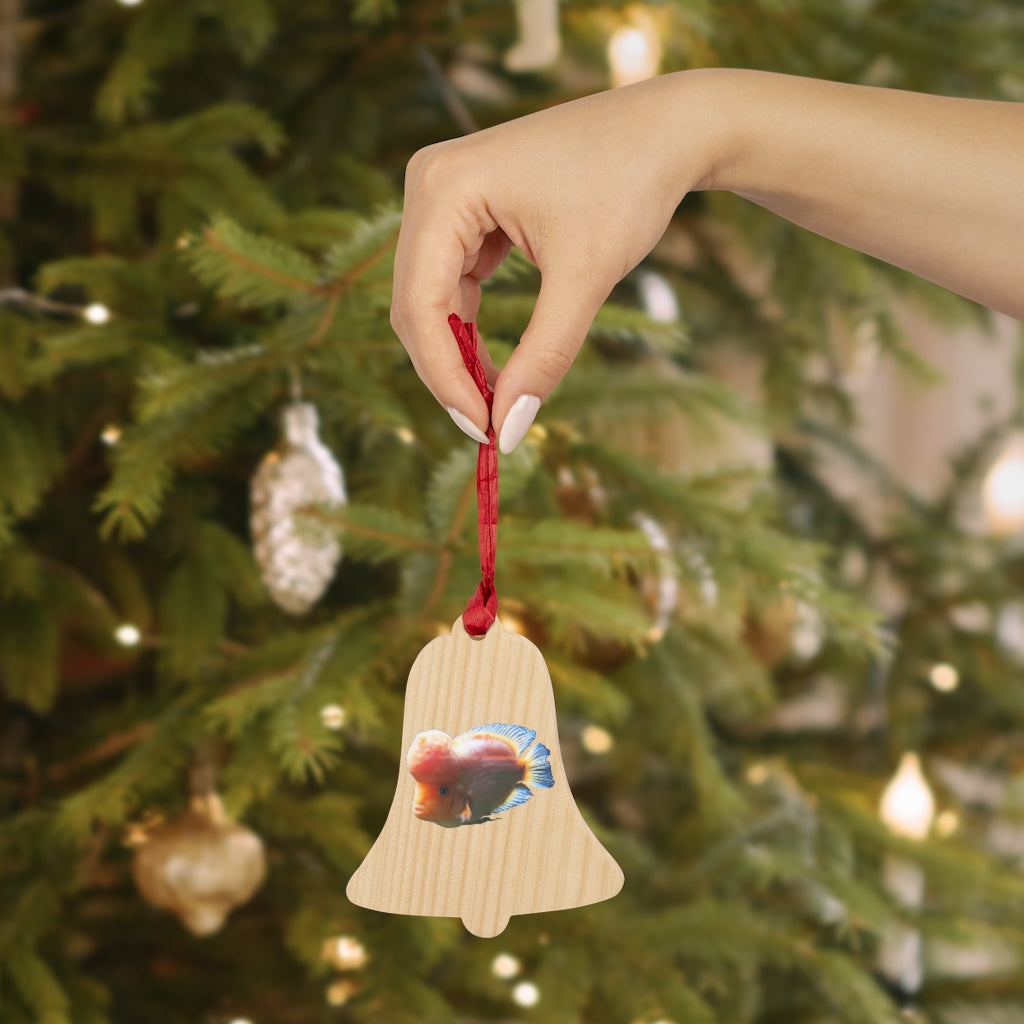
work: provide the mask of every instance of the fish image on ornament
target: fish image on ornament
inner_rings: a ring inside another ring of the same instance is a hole
[[[536,742],[536,731],[520,725],[501,723],[489,723],[470,728],[456,737],[438,729],[422,731],[414,736],[407,755],[407,766],[416,783],[413,811],[415,818],[449,828],[492,821],[491,816],[524,804],[535,794],[531,787],[550,788],[555,785],[549,759],[550,750],[542,743]]]

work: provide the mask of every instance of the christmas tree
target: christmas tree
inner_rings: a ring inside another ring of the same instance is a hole
[[[750,3],[390,0],[10,0],[0,5],[0,930],[0,1017],[6,1024],[132,1022],[494,1021],[607,1022],[1008,1022],[1024,1016],[1024,725],[1019,478],[1017,372],[1005,375],[1014,401],[957,453],[941,490],[922,496],[857,433],[866,355],[926,385],[931,373],[905,334],[907,302],[949,331],[990,325],[986,311],[721,193],[688,196],[661,244],[604,306],[581,356],[517,451],[502,459],[497,577],[502,621],[539,645],[553,677],[566,772],[585,818],[627,875],[618,897],[583,909],[514,918],[499,939],[475,939],[455,920],[379,914],[352,906],[344,889],[383,824],[398,776],[404,687],[415,654],[457,619],[479,576],[473,484],[476,452],[419,382],[387,321],[405,161],[421,146],[639,76],[697,66],[741,66],[954,95],[1024,97],[1024,13],[1016,3],[759,0]],[[479,323],[492,353],[507,356],[529,318],[538,281],[515,252],[486,290]]]

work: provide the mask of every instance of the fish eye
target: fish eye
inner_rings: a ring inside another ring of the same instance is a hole
[[[440,796],[445,796],[449,794],[449,788],[445,786],[441,786],[438,791]]]

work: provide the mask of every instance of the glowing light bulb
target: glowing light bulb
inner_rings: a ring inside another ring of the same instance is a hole
[[[403,444],[412,445],[415,441],[415,435],[412,430],[407,427],[399,427],[395,429],[396,436]]]
[[[768,769],[763,763],[754,763],[747,769],[746,778],[752,785],[759,786],[763,785],[768,779],[769,773]]]
[[[100,303],[91,303],[82,310],[82,315],[85,320],[94,325],[100,325],[108,322],[110,318],[110,311],[106,306]]]
[[[960,679],[958,671],[954,666],[944,663],[939,663],[933,666],[929,674],[929,680],[934,688],[942,692],[951,692],[958,687]]]
[[[115,629],[114,634],[116,641],[123,646],[128,647],[136,646],[141,640],[141,631],[134,625],[130,623],[123,623]]]
[[[116,424],[111,423],[104,427],[100,434],[100,438],[102,442],[110,446],[117,444],[120,441],[122,434],[121,428]]]
[[[936,817],[935,824],[935,830],[938,835],[944,837],[948,837],[959,829],[960,821],[959,815],[955,811],[949,810],[944,810]]]
[[[339,970],[357,970],[363,968],[369,960],[369,956],[363,944],[356,937],[344,935],[329,940],[328,946],[329,958]]]
[[[983,486],[983,501],[986,522],[990,531],[999,536],[1012,535],[1024,527],[1024,439],[1017,437],[1010,441],[986,475]]]
[[[930,829],[935,813],[934,796],[922,773],[917,753],[907,752],[902,757],[897,771],[883,793],[880,804],[880,818],[894,834],[917,840],[925,839]]]
[[[656,34],[650,26],[640,27],[634,25],[620,28],[611,37],[608,44],[608,57],[611,70],[612,83],[614,87],[628,85],[654,77],[657,73],[661,57],[661,46]]]
[[[525,625],[521,619],[514,615],[506,613],[503,613],[500,618],[501,623],[506,631],[521,635],[525,634]]]
[[[503,953],[495,956],[491,964],[491,971],[496,977],[506,980],[513,978],[518,975],[521,969],[521,963],[519,959],[511,954]]]
[[[517,984],[512,991],[512,999],[518,1005],[524,1007],[533,1007],[540,1001],[540,991],[536,985],[531,982],[524,981]]]
[[[614,747],[614,738],[607,730],[595,724],[589,724],[583,728],[581,735],[581,742],[584,749],[589,753],[597,755],[607,753]]]
[[[344,708],[336,704],[331,704],[323,707],[320,713],[323,726],[328,729],[334,731],[340,730],[344,725],[347,717]]]

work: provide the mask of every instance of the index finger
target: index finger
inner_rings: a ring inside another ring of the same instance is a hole
[[[456,312],[464,319],[475,319],[479,297],[479,279],[468,273],[475,266],[486,238],[486,228],[469,217],[461,203],[458,212],[438,197],[443,191],[431,187],[437,176],[426,172],[421,159],[411,162],[406,185],[406,205],[396,250],[391,315],[391,324],[408,353],[419,377],[461,428],[479,441],[490,423],[487,407],[464,365],[447,322],[449,313]]]

